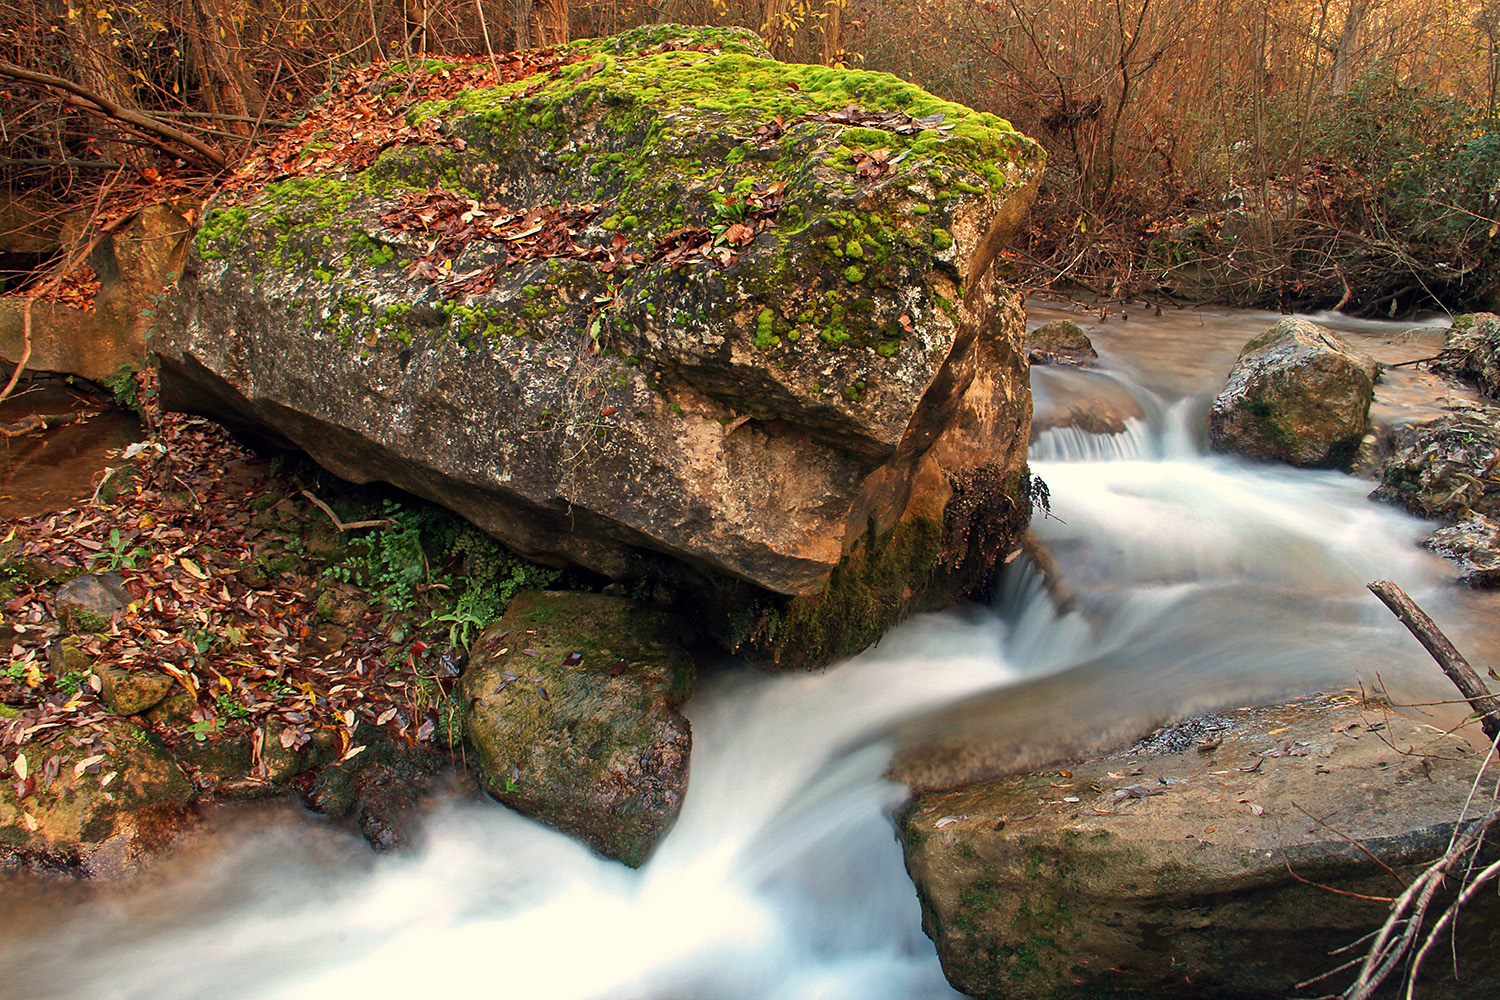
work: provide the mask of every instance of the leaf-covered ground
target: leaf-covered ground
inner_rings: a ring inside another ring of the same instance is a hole
[[[438,749],[455,741],[458,713],[449,693],[463,663],[463,648],[477,629],[498,614],[516,587],[553,583],[558,573],[518,561],[471,527],[431,508],[388,499],[381,507],[311,469],[301,478],[248,450],[218,426],[199,418],[170,414],[152,417],[149,439],[122,452],[119,469],[85,502],[64,510],[0,524],[0,756],[20,798],[46,776],[40,758],[21,762],[29,746],[62,738],[81,750],[104,738],[112,714],[104,702],[94,664],[171,677],[172,693],[160,707],[134,719],[173,749],[248,737],[261,780],[267,740],[295,753],[313,742],[346,760],[362,751],[354,733],[363,723]],[[106,619],[80,623],[59,612],[56,590],[72,576],[116,572],[132,602]],[[200,790],[213,791],[213,776],[198,775]]]

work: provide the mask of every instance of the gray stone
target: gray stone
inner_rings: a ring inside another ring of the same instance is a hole
[[[924,928],[934,940],[950,983],[971,996],[1009,1000],[1148,996],[1173,986],[1193,996],[1260,998],[1337,994],[1352,976],[1344,972],[1304,994],[1296,985],[1344,963],[1332,950],[1353,945],[1383,922],[1387,905],[1362,897],[1394,897],[1402,887],[1381,865],[1406,878],[1446,850],[1481,761],[1463,735],[1441,736],[1426,718],[1344,695],[1194,720],[1125,751],[978,786],[917,796],[900,819],[906,861],[922,903]],[[1500,903],[1487,891],[1459,921],[1456,948],[1462,979],[1454,982],[1447,945],[1430,962],[1418,995],[1434,999],[1489,996],[1500,959]],[[1452,885],[1435,902],[1434,914],[1453,897]]]
[[[1456,563],[1459,573],[1459,581],[1473,587],[1500,587],[1500,521],[1475,513],[1456,524],[1439,529],[1426,543],[1431,549]]]
[[[1214,449],[1306,467],[1345,467],[1353,459],[1364,436],[1379,364],[1330,330],[1302,319],[1285,319],[1244,346],[1224,386],[1212,404],[1209,419],[1209,440]]]
[[[582,593],[524,592],[515,597],[502,620],[486,630],[475,643],[461,686],[468,739],[478,749],[485,786],[500,801],[583,841],[602,854],[638,867],[672,826],[685,795],[691,746],[691,728],[677,708],[691,692],[695,676],[694,663],[675,642],[683,627],[668,617],[623,599]]]
[[[135,599],[124,586],[124,580],[118,573],[109,572],[76,577],[60,586],[54,596],[54,608],[57,619],[72,631],[100,631],[108,628],[111,616],[127,609]]]

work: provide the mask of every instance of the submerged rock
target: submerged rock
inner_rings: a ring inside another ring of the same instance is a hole
[[[691,658],[674,643],[683,626],[620,597],[564,592],[525,592],[516,596],[503,618],[478,637],[462,682],[467,737],[479,752],[485,786],[499,801],[582,840],[601,853],[635,867],[641,864],[675,821],[686,790],[691,744],[690,725],[677,709],[691,693],[696,673]]]
[[[1090,340],[1076,322],[1061,318],[1043,325],[1026,335],[1025,346],[1030,364],[1050,364],[1087,365],[1097,358],[1097,354]]]
[[[1390,454],[1381,469],[1381,485],[1371,493],[1371,498],[1399,503],[1417,515],[1433,518],[1454,518],[1468,510],[1500,519],[1500,490],[1494,483],[1500,456],[1500,428],[1488,412],[1455,412],[1425,423],[1400,428],[1393,437]]]
[[[1500,521],[1475,513],[1456,524],[1439,529],[1427,542],[1429,548],[1456,563],[1459,571],[1459,581],[1473,587],[1500,587]]]
[[[194,788],[169,754],[150,736],[129,723],[120,720],[84,732],[85,740],[68,739],[78,732],[35,738],[24,747],[0,746],[0,759],[6,780],[0,783],[0,860],[17,859],[98,875],[126,874],[172,839],[188,819]],[[21,720],[0,720],[0,724],[19,725]]]
[[[1423,720],[1342,696],[1189,721],[1121,753],[985,785],[918,796],[900,818],[906,861],[922,902],[923,922],[952,985],[971,996],[1012,1000],[1152,995],[1175,988],[1195,996],[1279,998],[1298,995],[1297,984],[1344,963],[1330,954],[1378,927],[1403,884],[1380,866],[1403,876],[1445,852],[1480,763],[1463,738],[1439,735]],[[1430,962],[1419,995],[1432,998],[1484,996],[1500,961],[1500,908],[1490,892],[1459,920],[1456,952],[1463,978],[1455,983],[1448,957]],[[1337,993],[1353,974],[1345,972],[1315,987],[1318,995]]]
[[[748,31],[667,27],[566,47],[551,73],[414,107],[408,121],[431,141],[394,145],[362,167],[334,168],[219,199],[205,217],[160,348],[163,403],[292,442],[345,479],[388,481],[454,509],[531,560],[580,566],[620,581],[664,579],[699,600],[723,644],[791,661],[822,662],[870,643],[905,613],[986,584],[1030,512],[1024,467],[1030,404],[1018,299],[1000,286],[990,265],[1029,205],[1043,164],[1040,149],[1001,119],[942,101],[885,74],[775,63]],[[945,530],[956,484],[980,479],[1000,493],[991,532],[940,537],[894,570],[884,550]],[[845,602],[809,609],[862,544],[858,614]]]
[[[1302,319],[1284,319],[1244,346],[1209,414],[1209,440],[1215,450],[1236,452],[1254,458],[1276,460],[1304,467],[1345,467],[1355,455],[1364,435],[1379,365],[1332,331]]]

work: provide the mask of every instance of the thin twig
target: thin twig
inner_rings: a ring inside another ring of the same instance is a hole
[[[355,529],[383,527],[389,527],[394,523],[388,519],[363,520],[354,522],[343,522],[329,506],[305,489],[300,491],[302,495],[325,513],[331,520],[337,529],[342,532]]]

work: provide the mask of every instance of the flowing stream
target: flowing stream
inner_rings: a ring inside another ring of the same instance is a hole
[[[133,883],[87,887],[16,877],[0,884],[0,998],[374,998],[446,995],[663,1000],[674,998],[952,998],[927,938],[889,817],[905,790],[884,777],[895,751],[904,753],[898,771],[939,779],[1001,770],[1021,760],[1135,734],[1175,714],[1360,683],[1424,700],[1447,697],[1422,653],[1362,585],[1378,577],[1398,580],[1482,663],[1494,661],[1497,615],[1486,597],[1448,586],[1449,567],[1416,545],[1430,525],[1365,499],[1371,483],[1332,472],[1306,472],[1204,454],[1202,415],[1240,345],[1275,319],[1265,314],[1187,314],[1131,319],[1094,332],[1102,357],[1100,369],[1034,371],[1038,410],[1119,408],[1122,433],[1102,436],[1063,426],[1043,431],[1033,445],[1033,468],[1051,488],[1053,516],[1036,520],[1076,594],[1073,610],[1060,615],[1033,573],[1018,561],[996,606],[916,617],[861,656],[817,675],[763,676],[727,663],[708,670],[688,708],[695,739],[690,795],[677,825],[654,857],[634,873],[493,804],[448,803],[432,815],[419,851],[375,857],[351,833],[286,807],[224,809],[176,855]],[[1411,373],[1382,388],[1381,412],[1394,421],[1416,414],[1447,389]],[[1395,324],[1363,325],[1351,332],[1388,354],[1431,354],[1431,343]],[[961,732],[993,753],[960,763],[923,751]]]

